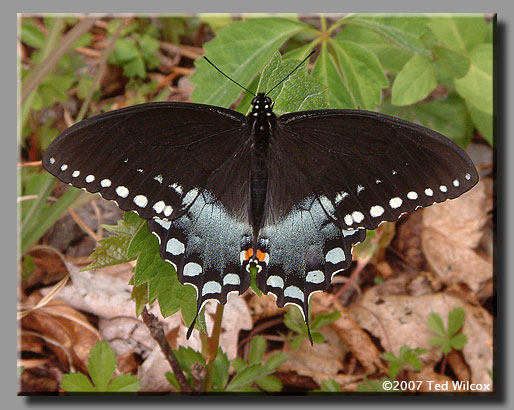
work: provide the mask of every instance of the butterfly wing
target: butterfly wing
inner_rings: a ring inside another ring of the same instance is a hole
[[[388,116],[371,112],[348,110],[330,110],[326,111],[310,111],[287,114],[279,118],[272,137],[269,163],[270,175],[266,220],[262,231],[269,257],[265,273],[257,283],[262,291],[275,293],[279,305],[290,303],[299,305],[307,318],[308,299],[313,292],[326,290],[334,274],[349,267],[351,260],[351,246],[365,239],[365,229],[375,229],[382,221],[395,221],[405,212],[461,195],[477,183],[478,175],[470,159],[458,146],[445,137],[429,129]]]
[[[241,201],[234,201],[227,192],[230,187],[218,171],[227,166],[227,161],[240,154],[249,141],[250,133],[245,116],[234,111],[205,105],[167,102],[138,105],[96,116],[70,127],[53,142],[43,157],[43,166],[52,174],[64,182],[114,201],[125,211],[135,211],[143,218],[175,219],[185,212],[199,193],[198,187],[206,187],[208,180],[212,181],[210,188],[215,197],[221,200],[230,213],[244,215],[244,211],[238,208]]]
[[[65,131],[49,147],[43,159],[43,165],[49,172],[65,182],[117,202],[121,209],[136,212],[148,221],[149,230],[159,239],[161,257],[175,267],[180,283],[193,285],[197,289],[199,311],[204,302],[212,298],[224,304],[230,291],[244,292],[250,284],[249,273],[240,268],[240,244],[251,232],[248,216],[249,178],[250,130],[245,116],[233,111],[205,105],[174,103],[149,103],[103,114],[77,124]]]

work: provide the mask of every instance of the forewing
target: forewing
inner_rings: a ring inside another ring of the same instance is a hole
[[[143,218],[175,219],[181,216],[204,188],[210,184],[213,196],[220,199],[230,214],[245,215],[239,207],[240,202],[231,199],[230,186],[223,176],[238,171],[233,169],[234,158],[244,152],[249,142],[250,132],[245,116],[234,111],[205,105],[167,102],[139,105],[103,114],[74,125],[63,133],[50,145],[43,158],[43,166],[62,181],[117,202],[122,210],[135,211]]]
[[[334,208],[327,210],[343,229],[363,228],[374,229],[383,221],[394,221],[406,212],[459,196],[477,183],[478,175],[475,167],[465,152],[449,139],[436,132],[421,126],[381,114],[363,111],[345,110],[329,110],[286,114],[278,119],[276,137],[272,140],[275,148],[270,159],[272,172],[278,172],[278,167],[295,176],[295,187],[281,191],[277,189],[272,193],[270,207],[276,213],[286,214],[293,205],[312,194],[326,196]]]

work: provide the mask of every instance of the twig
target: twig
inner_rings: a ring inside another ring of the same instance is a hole
[[[182,392],[192,392],[192,388],[187,381],[185,376],[167,340],[162,326],[156,317],[148,311],[146,305],[142,312],[142,318],[150,333],[160,347],[164,355],[168,361],[180,387]]]
[[[218,304],[216,309],[212,332],[211,337],[207,340],[208,360],[206,370],[206,375],[205,380],[204,391],[208,392],[211,388],[214,371],[214,362],[218,352],[220,334],[221,332],[221,325],[223,316],[224,306],[223,304]]]
[[[348,279],[347,283],[345,284],[336,292],[335,297],[339,298],[344,291],[350,287],[355,280],[366,265],[367,265],[368,261],[366,259],[365,261],[359,260],[356,267],[353,271]]]
[[[28,162],[18,163],[17,166],[19,167],[32,167],[41,166],[42,162],[41,160],[37,161]]]
[[[68,211],[70,215],[74,221],[81,229],[98,243],[101,238],[91,229],[87,225],[79,216],[74,210],[70,209]]]

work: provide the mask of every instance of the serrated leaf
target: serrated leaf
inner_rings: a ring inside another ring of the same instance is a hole
[[[142,312],[146,304],[150,302],[148,296],[148,289],[147,282],[143,284],[138,286],[133,286],[131,294],[131,300],[134,300],[136,305],[136,316],[139,316]]]
[[[251,19],[230,24],[220,31],[214,39],[204,44],[207,57],[223,72],[244,86],[249,84],[268,62],[275,51],[292,35],[302,30],[310,30],[311,28],[305,24],[281,18],[265,18],[261,19]],[[236,100],[241,91],[239,87],[224,77],[207,63],[203,58],[195,62],[196,69],[189,80],[196,85],[191,97],[191,101],[227,107]]]
[[[226,385],[228,381],[229,373],[230,362],[226,354],[218,347],[218,353],[214,361],[213,382],[212,380],[213,385],[223,389]]]
[[[247,365],[247,363],[241,358],[236,358],[231,361],[231,363],[233,367],[236,372],[241,372]]]
[[[261,336],[257,336],[251,341],[249,354],[248,358],[248,362],[250,365],[255,364],[261,364],[267,344],[265,339]]]
[[[230,391],[234,392],[241,391],[245,388],[250,387],[258,378],[263,376],[267,371],[266,367],[260,364],[256,364],[252,365],[249,365],[240,372],[234,376],[227,386],[226,391]]]
[[[388,380],[390,380],[386,377],[382,377],[381,379],[375,380],[370,380],[366,377],[364,377],[362,382],[357,385],[357,392],[385,392],[389,393],[393,391],[389,390],[385,390],[383,387],[383,383]]]
[[[128,62],[138,57],[139,56],[139,52],[136,45],[134,41],[126,38],[118,38],[115,43],[113,51],[109,57],[109,62],[115,64],[120,64]]]
[[[172,373],[168,371],[169,372],[166,372],[165,376],[169,383],[179,392],[181,391],[180,385],[177,380],[175,375]]]
[[[336,51],[340,67],[347,87],[358,107],[369,110],[374,110],[376,106],[380,104],[381,99],[382,89],[388,87],[388,81],[377,57],[370,51],[364,47],[351,41],[342,40],[340,41],[330,41]]]
[[[287,80],[273,90],[270,95],[275,104],[273,110],[277,114],[314,109],[328,108],[327,89],[316,79],[306,75],[306,67],[301,67],[286,79]],[[268,65],[264,69],[258,85],[258,92],[268,92],[289,74],[301,62],[296,60],[283,60],[278,52],[273,54],[272,58]]]
[[[87,376],[81,373],[71,373],[69,374],[64,374],[61,379],[61,386],[65,391],[70,392],[95,392],[95,388],[91,383]]]
[[[467,337],[464,333],[459,333],[451,338],[450,343],[452,348],[456,350],[462,350],[467,342]]]
[[[465,53],[484,41],[487,31],[485,19],[484,15],[477,15],[473,16],[469,15],[463,16],[448,14],[446,15],[438,15],[430,18],[428,26],[438,39],[452,49]]]
[[[141,78],[145,78],[146,74],[145,65],[142,57],[139,54],[137,57],[127,62],[123,63],[123,69],[126,75],[131,78],[137,77]]]
[[[464,77],[455,80],[455,88],[459,95],[466,100],[466,102],[484,113],[493,115],[493,81],[492,77],[493,63],[493,49],[491,44],[480,44],[469,53],[471,64],[467,73]]]
[[[137,376],[128,374],[124,374],[118,376],[112,380],[107,389],[108,392],[137,392],[140,388],[140,382]]]
[[[357,108],[350,94],[347,89],[345,84],[337,69],[336,63],[333,57],[328,51],[325,43],[323,43],[320,54],[316,60],[311,76],[318,79],[328,90],[328,104],[331,109]]]
[[[276,376],[272,375],[268,375],[257,380],[257,385],[265,391],[268,392],[280,392],[282,388],[282,384],[278,378]]]
[[[107,391],[107,386],[116,368],[116,359],[113,351],[107,342],[99,340],[91,350],[87,366],[90,376],[94,384],[96,391]]]
[[[403,365],[402,361],[398,360],[393,360],[395,361],[390,362],[389,367],[389,375],[392,380],[396,379],[397,375],[399,374],[401,370]]]
[[[447,323],[448,331],[448,335],[451,336],[455,335],[462,327],[464,322],[465,316],[465,312],[462,307],[458,307],[451,310],[448,315],[448,325]]]
[[[415,103],[424,99],[434,90],[437,85],[434,66],[432,62],[427,58],[419,55],[415,55],[405,65],[394,80],[392,88],[392,103],[396,105],[409,105]]]
[[[313,321],[311,326],[311,330],[316,330],[329,324],[332,323],[340,318],[341,314],[341,312],[336,310],[335,312],[325,314],[321,313],[317,315],[316,316]]]
[[[199,311],[197,319],[195,326],[201,333],[208,334],[208,332],[205,317],[205,307],[204,305],[200,311]]]
[[[284,317],[284,324],[291,330],[299,334],[303,335],[307,335],[307,328],[304,323],[299,309],[294,306],[289,308],[286,313]]]
[[[289,355],[283,352],[277,352],[273,354],[266,360],[265,365],[267,369],[274,372],[279,366],[289,359]]]
[[[89,257],[95,261],[82,270],[92,270],[128,262],[130,260],[127,256],[127,250],[130,240],[129,236],[114,236],[114,235],[100,240],[98,245]]]
[[[443,322],[441,317],[437,314],[433,312],[428,316],[427,323],[428,328],[438,335],[443,338],[447,337],[447,333]]]

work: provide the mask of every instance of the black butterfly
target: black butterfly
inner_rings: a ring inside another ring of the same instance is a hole
[[[313,292],[327,290],[334,274],[350,267],[352,245],[364,240],[366,229],[375,229],[382,221],[395,221],[404,213],[462,195],[478,182],[477,171],[466,153],[448,138],[427,128],[379,113],[356,110],[323,110],[296,112],[275,117],[271,98],[260,92],[252,101],[252,110],[247,117],[231,109],[192,103],[164,102],[143,104],[102,114],[76,124],[57,137],[44,155],[43,166],[62,181],[115,201],[124,211],[134,211],[148,221],[149,230],[159,238],[161,257],[173,265],[181,283],[196,287],[198,312],[209,298],[225,304],[229,292],[236,291],[242,294],[250,285],[249,263],[258,265],[257,285],[263,292],[275,294],[279,308],[292,303],[300,307],[308,324],[308,301]]]

